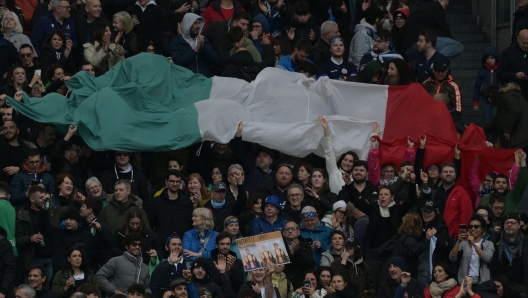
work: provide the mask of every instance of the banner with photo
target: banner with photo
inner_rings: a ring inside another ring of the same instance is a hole
[[[236,239],[236,242],[240,252],[245,271],[250,271],[266,267],[270,263],[277,265],[281,265],[291,263],[280,231],[274,232]]]

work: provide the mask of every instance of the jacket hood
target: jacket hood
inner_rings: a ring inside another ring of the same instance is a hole
[[[496,59],[497,63],[499,62],[500,56],[496,48],[492,47],[487,47],[482,56],[482,60],[481,62],[483,65],[486,61],[487,57],[492,56]]]
[[[505,93],[511,91],[516,91],[521,92],[521,89],[519,85],[515,82],[511,82],[504,85],[499,89],[499,93]]]
[[[249,52],[250,51],[244,50],[242,50],[237,52],[230,57],[229,58],[227,62],[227,64],[233,64],[238,66],[247,67],[251,67],[255,65],[253,58]]]
[[[262,14],[257,14],[252,20],[252,22],[258,22],[262,24],[263,28],[263,33],[270,33],[270,28],[269,23],[266,17]]]
[[[355,26],[354,34],[355,33],[357,33],[359,31],[371,29],[372,30],[375,32],[376,30],[372,25],[367,22],[365,18],[364,18],[362,19],[361,19],[360,23]]]
[[[192,13],[186,13],[183,18],[182,23],[182,36],[187,43],[194,49],[198,40],[199,35],[200,36],[204,26],[204,19],[200,16],[196,14]],[[190,30],[193,24],[198,18],[201,22],[200,28],[198,32],[197,36],[193,37],[190,36]]]
[[[382,69],[380,65],[377,61],[373,60],[369,62],[368,62],[360,73],[363,78],[365,79],[366,83],[372,83],[372,79],[376,74],[379,75],[382,73]]]

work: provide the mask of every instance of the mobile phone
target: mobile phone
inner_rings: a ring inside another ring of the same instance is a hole
[[[460,224],[459,227],[460,230],[467,230],[467,225],[465,224]]]
[[[303,287],[307,288],[311,288],[311,285],[310,280],[304,280],[303,283]]]
[[[36,69],[34,73],[34,75],[42,76],[41,75],[41,70],[40,69]]]
[[[305,238],[309,245],[312,245],[313,243],[313,239],[311,238]]]
[[[32,180],[31,185],[31,186],[35,186],[39,185],[39,180]]]

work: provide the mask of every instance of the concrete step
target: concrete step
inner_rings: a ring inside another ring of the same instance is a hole
[[[482,55],[486,47],[481,51],[471,51],[467,49],[469,48],[465,46],[464,52],[459,56],[451,60],[452,63],[455,63],[455,61],[466,61],[470,60],[473,61],[473,60],[481,62]]]
[[[481,33],[481,29],[478,25],[474,24],[476,25],[454,25],[450,26],[451,32],[454,34],[475,33]]]
[[[485,42],[474,42],[470,43],[463,43],[464,47],[464,52],[479,52],[478,58],[482,56],[482,54],[487,47],[489,47],[489,44]]]
[[[446,15],[455,15],[466,14],[471,15],[472,13],[471,5],[467,4],[458,4],[450,3],[447,8],[446,11]]]
[[[487,41],[486,40],[487,35],[483,33],[463,34],[456,33],[452,31],[453,38],[463,43],[483,42]]]
[[[450,25],[450,26],[457,25],[476,25],[477,23],[477,16],[475,15],[446,15],[447,20]]]
[[[479,68],[481,64],[480,61],[475,60],[471,61],[457,60],[453,61],[451,61],[451,68],[452,70],[465,69],[477,69]]]

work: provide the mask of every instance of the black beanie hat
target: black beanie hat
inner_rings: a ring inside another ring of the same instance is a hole
[[[79,210],[78,210],[75,208],[69,208],[61,215],[62,220],[68,219],[72,219],[76,221],[77,221],[78,224],[81,224],[81,218]]]
[[[195,259],[195,261],[193,261],[191,268],[191,272],[197,267],[202,267],[206,274],[207,276],[209,273],[209,264],[205,258],[200,257],[200,258]]]

